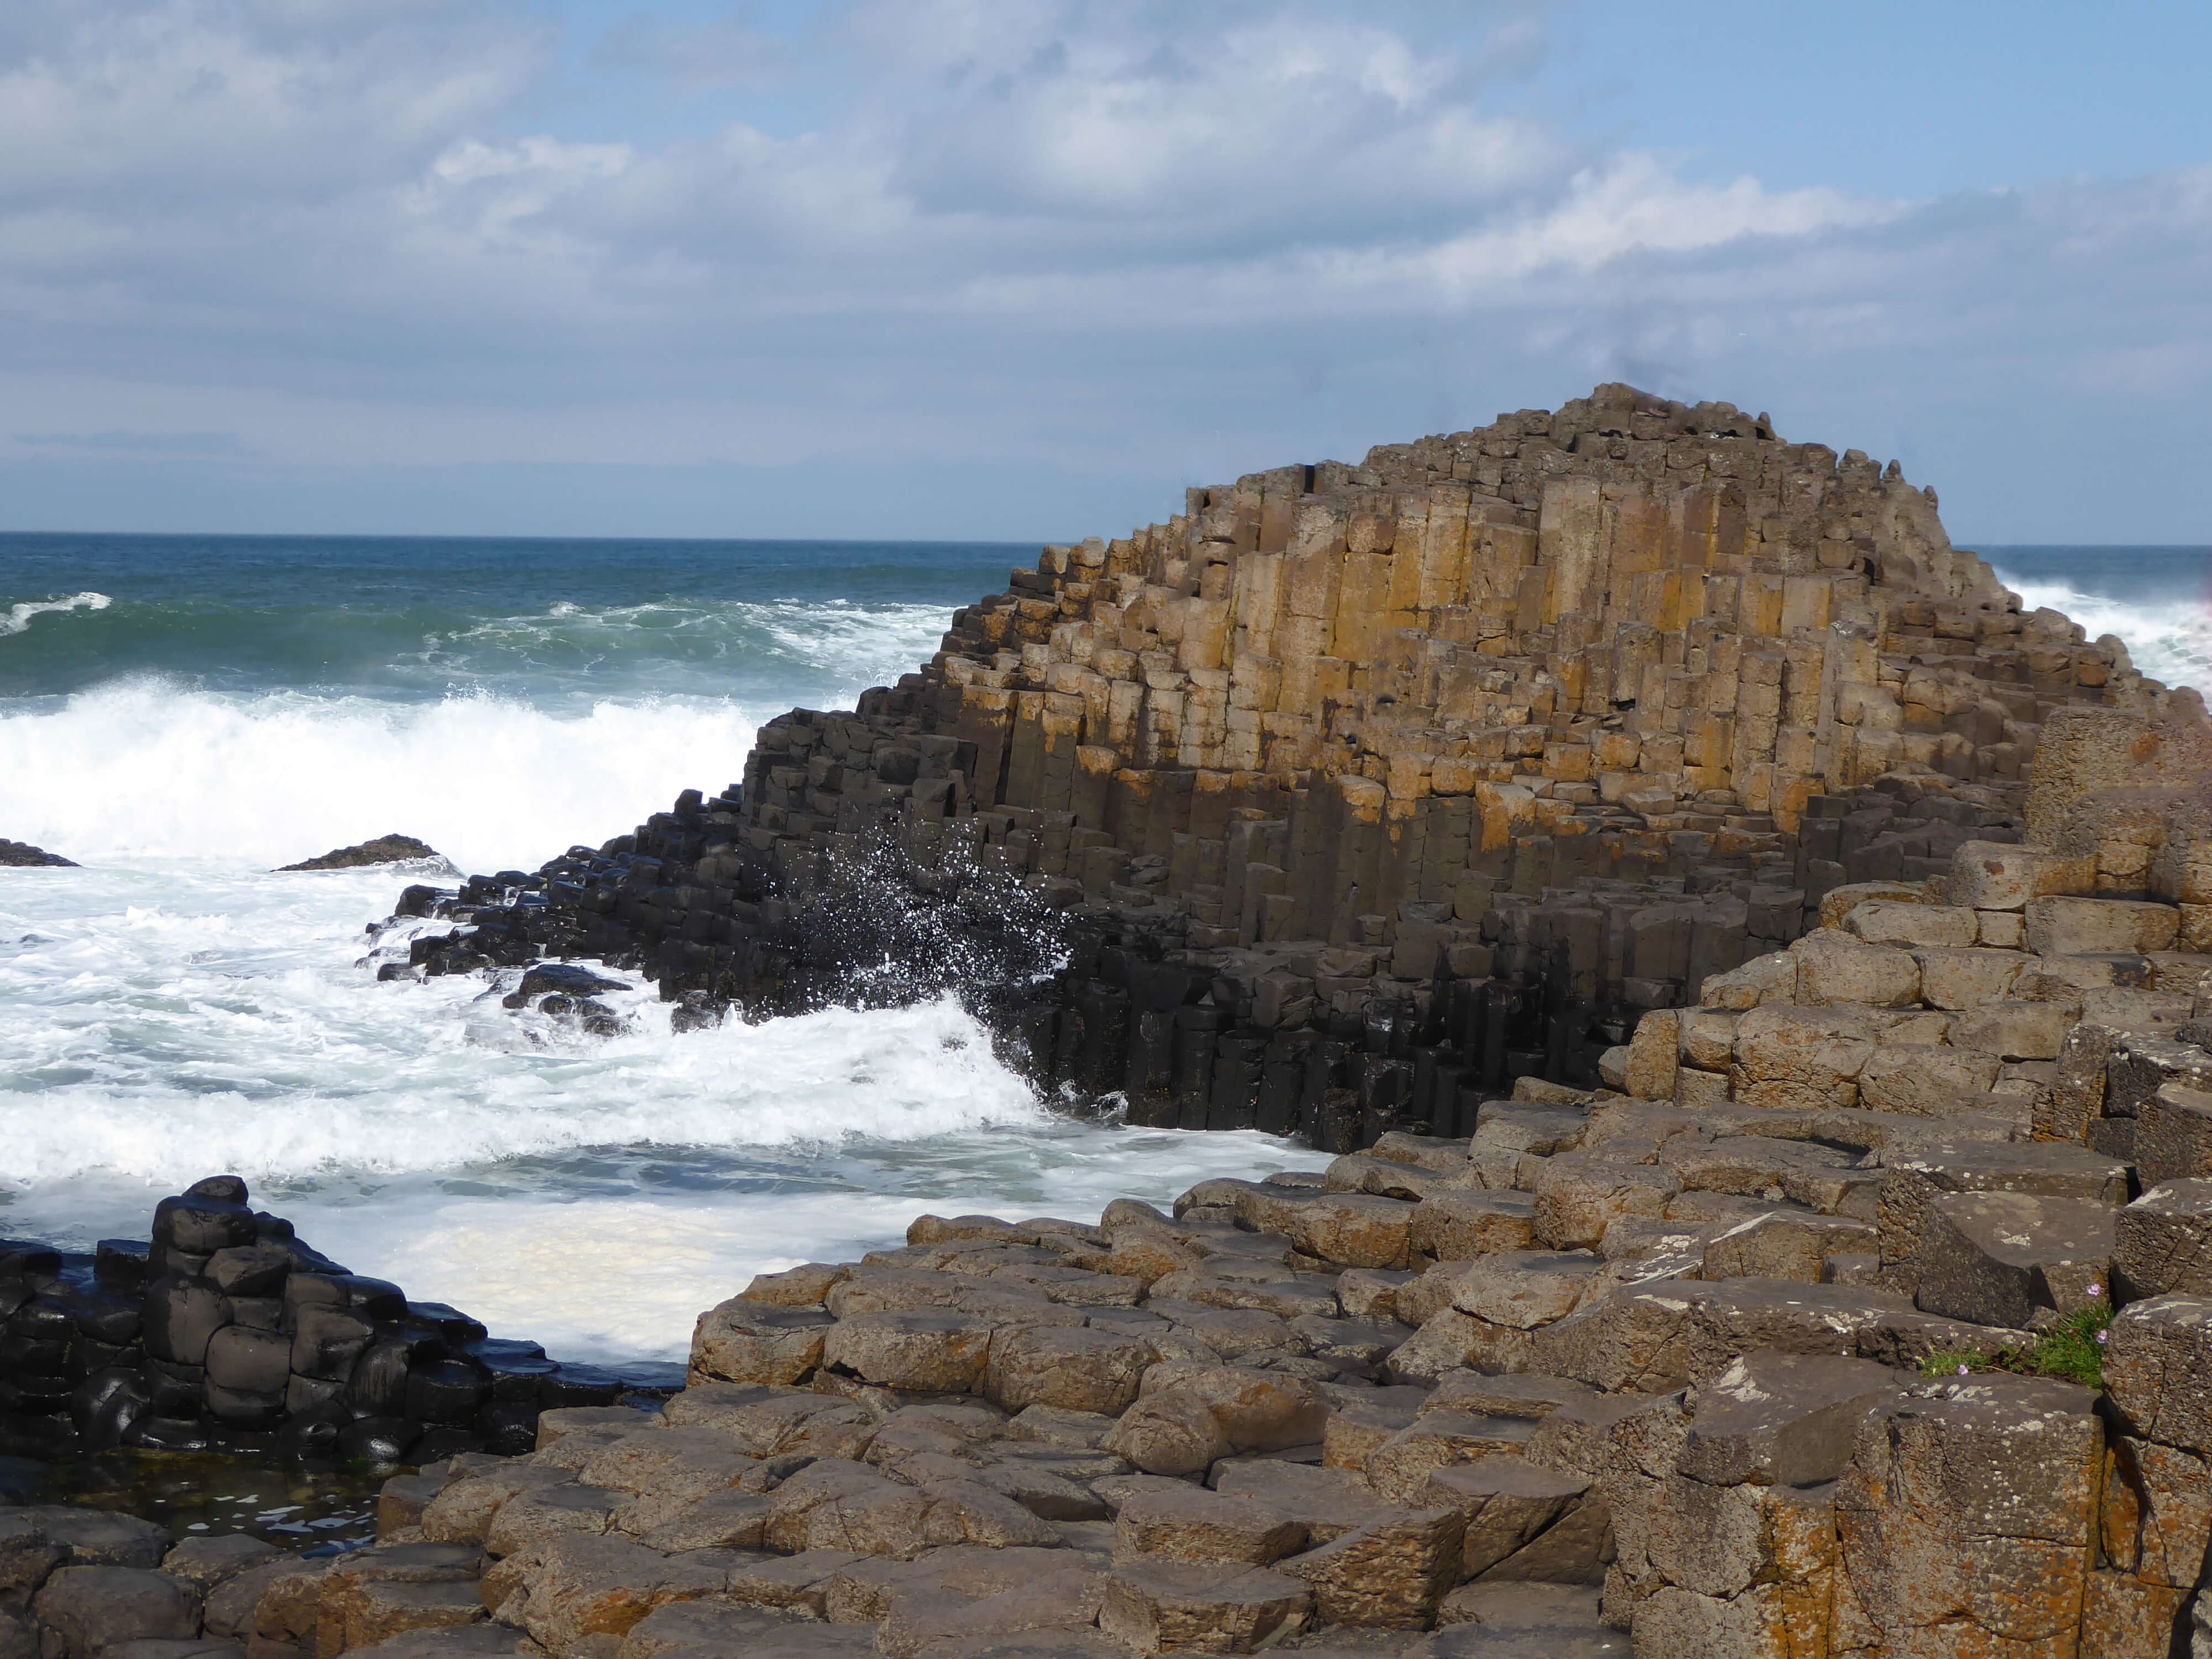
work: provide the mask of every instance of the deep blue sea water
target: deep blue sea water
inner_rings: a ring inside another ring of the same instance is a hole
[[[334,1255],[574,1357],[680,1354],[695,1314],[763,1268],[854,1254],[893,1239],[922,1208],[1083,1214],[1121,1192],[1164,1200],[1200,1176],[1316,1161],[1261,1138],[1121,1131],[1059,1119],[997,1065],[957,1006],[825,1015],[675,1037],[647,987],[618,999],[635,1022],[629,1036],[588,1040],[505,1012],[482,981],[379,985],[360,962],[362,924],[387,913],[404,874],[270,875],[271,867],[391,830],[422,837],[467,870],[533,866],[574,842],[605,841],[688,788],[734,781],[758,722],[793,705],[839,706],[927,659],[954,608],[1000,588],[1034,547],[987,544],[0,535],[0,832],[81,860],[79,871],[0,871],[0,1231],[75,1242],[143,1228],[154,1200],[204,1173],[235,1169]],[[1984,548],[2022,598],[2123,638],[2145,672],[2212,689],[2212,548]]]

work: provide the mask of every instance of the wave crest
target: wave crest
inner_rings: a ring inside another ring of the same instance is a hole
[[[64,613],[79,610],[95,611],[106,610],[114,602],[107,594],[88,591],[52,600],[20,602],[12,605],[4,616],[0,616],[0,637],[26,633],[34,617],[42,615]]]
[[[0,715],[0,831],[86,862],[143,858],[205,858],[275,866],[394,830],[422,838],[466,870],[534,866],[570,844],[620,834],[690,786],[715,790],[738,777],[758,720],[729,699],[694,698],[598,702],[581,713],[557,714],[489,694],[416,703],[291,692],[228,696],[149,677],[113,683],[49,708]]]
[[[1999,580],[2021,596],[2023,609],[2052,608],[2081,626],[2091,641],[2110,634],[2124,641],[2136,670],[2170,686],[2187,686],[2212,692],[2212,606],[2184,601],[2160,604],[2133,602],[2081,591],[2063,581],[2021,580],[1998,568]]]

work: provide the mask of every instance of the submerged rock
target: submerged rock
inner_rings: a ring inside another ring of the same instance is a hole
[[[0,838],[0,867],[78,867],[76,862],[29,844]]]
[[[277,872],[309,872],[362,868],[391,864],[434,861],[448,870],[453,867],[441,854],[423,842],[395,832],[350,847],[335,849],[318,857],[281,867]]]

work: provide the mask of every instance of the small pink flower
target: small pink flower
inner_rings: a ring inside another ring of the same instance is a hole
[[[1957,1369],[1958,1374],[1962,1376],[1969,1374],[1969,1368],[1967,1364],[1961,1363]]]
[[[2087,1293],[2089,1297],[2095,1297],[2101,1295],[2101,1285],[2093,1282],[2087,1288]]]
[[[2108,1341],[2108,1332],[2105,1330],[2099,1330],[2096,1334],[2096,1340],[2101,1346]]]

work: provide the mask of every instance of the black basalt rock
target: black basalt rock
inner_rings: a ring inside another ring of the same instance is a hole
[[[164,1277],[150,1287],[145,1305],[144,1341],[148,1353],[156,1360],[197,1367],[204,1363],[210,1343],[216,1332],[232,1322],[226,1298],[210,1285],[174,1277]]]
[[[156,1209],[153,1231],[155,1245],[193,1255],[210,1255],[216,1251],[253,1243],[257,1236],[253,1215],[240,1199],[189,1194],[163,1200]]]
[[[210,1385],[235,1393],[270,1397],[280,1408],[290,1374],[291,1340],[279,1333],[232,1325],[216,1332],[209,1343],[205,1364]]]
[[[154,1275],[150,1268],[150,1243],[137,1240],[104,1239],[97,1243],[94,1270],[96,1281],[103,1288],[121,1296],[141,1296]]]
[[[274,1243],[258,1242],[251,1244],[234,1246],[211,1254],[202,1273],[207,1281],[227,1296],[246,1297],[264,1297],[279,1292],[294,1264],[290,1253]]]
[[[465,1358],[447,1358],[416,1365],[407,1375],[404,1399],[407,1416],[426,1424],[457,1428],[471,1423],[491,1391],[492,1380],[488,1370]]]
[[[79,867],[74,861],[27,843],[0,838],[0,867]]]
[[[486,1451],[499,1456],[516,1456],[526,1455],[535,1449],[539,1413],[536,1406],[495,1401],[481,1409],[473,1426]]]
[[[0,1241],[0,1452],[43,1459],[130,1448],[259,1457],[348,1458],[379,1464],[442,1457],[488,1446],[505,1456],[533,1449],[539,1413],[549,1406],[653,1402],[678,1385],[681,1368],[562,1368],[534,1342],[489,1337],[483,1323],[446,1303],[409,1300],[398,1285],[347,1269],[299,1239],[283,1218],[249,1210],[245,1182],[216,1176],[157,1206],[154,1243],[106,1239],[93,1257],[70,1257],[33,1241]]]
[[[349,1380],[357,1360],[375,1334],[373,1322],[337,1307],[312,1304],[297,1307],[294,1313],[295,1328],[290,1363],[292,1370],[300,1376],[337,1382]]]
[[[140,1417],[149,1408],[149,1398],[143,1376],[134,1368],[115,1367],[92,1373],[71,1393],[70,1413],[84,1450],[97,1453],[123,1444]]]
[[[434,861],[448,868],[452,867],[434,848],[415,838],[393,833],[279,868],[278,873],[356,869],[391,864]]]
[[[198,1417],[204,1401],[205,1381],[204,1366],[182,1364],[149,1357],[144,1374],[149,1396],[149,1410],[155,1417],[182,1419]]]
[[[369,1418],[405,1415],[409,1373],[416,1349],[423,1345],[421,1339],[402,1335],[380,1335],[362,1351],[353,1367],[343,1396],[350,1410],[357,1416]]]
[[[398,1464],[421,1438],[422,1431],[418,1425],[399,1417],[362,1419],[346,1426],[337,1434],[338,1454],[348,1459],[378,1465]]]

